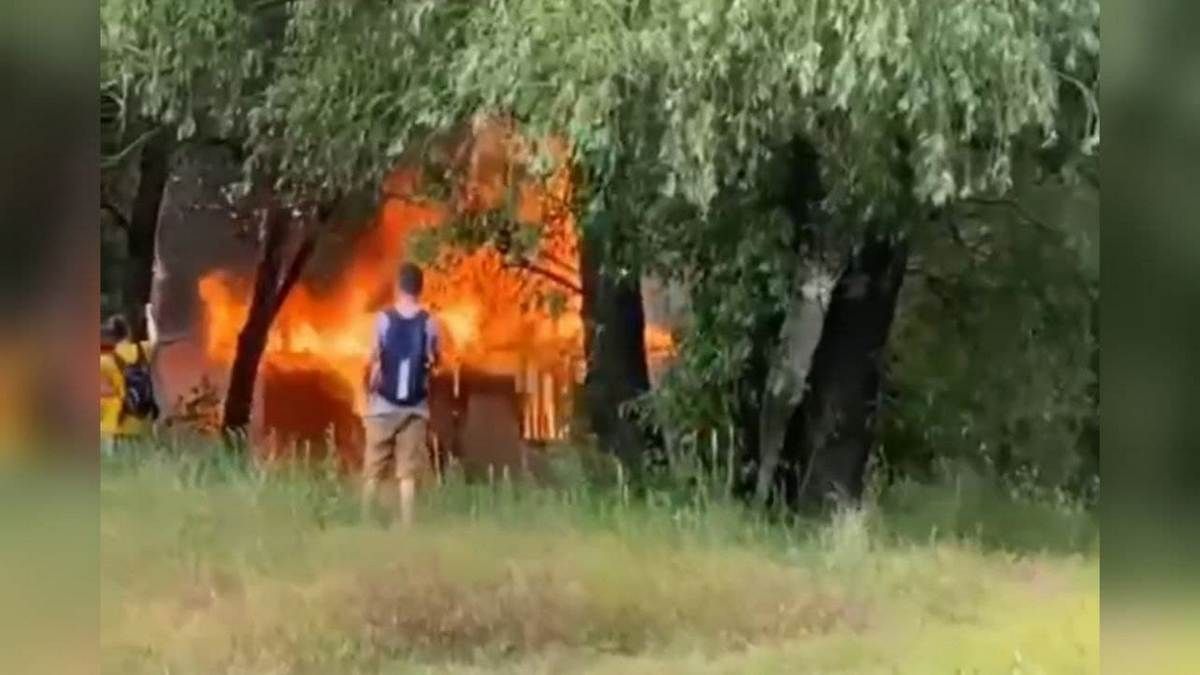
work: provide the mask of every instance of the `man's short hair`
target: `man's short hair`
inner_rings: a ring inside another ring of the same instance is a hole
[[[406,262],[401,265],[398,273],[398,286],[401,291],[415,297],[420,296],[423,286],[423,274],[419,266],[410,262]]]
[[[105,324],[105,332],[110,340],[114,342],[119,342],[126,339],[130,336],[130,329],[128,321],[120,313],[109,317]]]

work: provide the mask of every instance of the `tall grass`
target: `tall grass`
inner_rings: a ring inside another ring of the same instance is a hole
[[[210,448],[134,448],[104,463],[101,496],[103,660],[107,672],[378,672],[504,670],[515,672],[952,672],[959,668],[1091,673],[1098,657],[1095,531],[1085,511],[1002,499],[1003,490],[985,497],[949,485],[884,488],[865,507],[837,513],[830,521],[783,523],[746,509],[728,496],[728,475],[674,457],[669,480],[635,492],[615,469],[608,480],[595,480],[594,458],[583,452],[556,452],[550,484],[539,484],[502,472],[474,485],[452,470],[439,488],[421,493],[416,526],[408,532],[361,520],[352,484],[330,464],[261,466]],[[1024,524],[1015,540],[1004,539],[1012,522]]]

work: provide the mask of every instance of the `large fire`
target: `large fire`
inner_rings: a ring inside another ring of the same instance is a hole
[[[568,171],[562,169],[545,182],[519,185],[515,220],[540,229],[539,247],[532,259],[515,264],[490,246],[471,253],[451,253],[426,271],[423,300],[437,320],[442,340],[441,372],[453,374],[456,389],[461,370],[512,376],[523,399],[522,434],[528,438],[558,438],[568,420],[559,402],[582,371],[582,335],[576,226],[568,205],[572,187]],[[398,170],[384,184],[385,199],[371,228],[353,244],[348,260],[332,282],[298,284],[282,306],[270,334],[263,365],[283,372],[316,368],[336,372],[345,385],[340,391],[359,414],[366,399],[361,382],[371,348],[376,313],[391,301],[396,271],[415,233],[445,224],[451,213],[446,206],[411,197],[412,173]],[[218,363],[231,363],[238,336],[247,314],[252,281],[217,270],[200,279],[199,292],[204,308],[204,329],[207,357]],[[484,134],[475,139],[469,174],[469,198],[478,210],[494,208],[506,197],[505,158],[513,153],[502,134]],[[651,325],[647,330],[647,348],[653,355],[670,351],[670,332]]]

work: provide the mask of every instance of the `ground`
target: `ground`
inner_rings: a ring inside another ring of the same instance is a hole
[[[554,488],[519,486],[498,478],[496,485],[468,486],[457,481],[425,494],[417,526],[407,533],[359,520],[343,481],[319,471],[292,469],[254,470],[207,455],[180,453],[107,461],[101,478],[101,663],[110,673],[332,673],[487,672],[534,673],[1094,673],[1099,671],[1099,573],[1097,528],[1091,514],[1069,505],[1023,502],[979,485],[921,486],[907,483],[875,493],[864,508],[846,511],[822,524],[781,525],[702,489],[654,491],[640,498],[622,487],[597,488],[569,478]]]

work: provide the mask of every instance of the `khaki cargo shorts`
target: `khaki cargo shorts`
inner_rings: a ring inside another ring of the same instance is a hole
[[[363,417],[366,443],[364,458],[364,477],[368,480],[378,480],[388,477],[388,469],[393,467],[395,478],[414,478],[428,468],[427,434],[428,422],[425,417],[412,413],[393,414]]]

